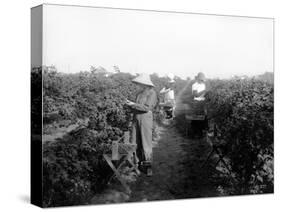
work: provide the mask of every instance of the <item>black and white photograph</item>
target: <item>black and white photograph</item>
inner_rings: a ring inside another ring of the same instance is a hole
[[[42,207],[50,207],[140,202],[246,195],[269,194],[274,193],[274,19],[270,17],[259,17],[149,10],[44,4],[31,8],[31,184],[31,202]]]

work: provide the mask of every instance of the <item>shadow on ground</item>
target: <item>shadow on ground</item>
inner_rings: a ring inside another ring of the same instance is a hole
[[[173,199],[207,197],[222,196],[227,195],[222,186],[228,184],[228,178],[214,168],[212,159],[204,168],[201,167],[205,160],[210,150],[210,147],[204,138],[200,139],[188,139],[179,134],[175,127],[162,126],[160,129],[161,131],[161,138],[153,150],[153,177],[148,177],[142,174],[137,181],[132,187],[132,194],[129,200],[130,202],[139,201],[166,200]]]

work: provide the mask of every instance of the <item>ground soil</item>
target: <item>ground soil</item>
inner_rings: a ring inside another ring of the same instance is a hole
[[[212,167],[213,159],[202,168],[202,166],[211,148],[204,138],[198,139],[189,139],[180,134],[171,122],[169,125],[160,127],[160,137],[153,149],[153,177],[148,177],[143,173],[131,187],[132,191],[129,201],[143,201],[162,200],[188,198],[202,197],[219,196],[224,195],[221,185],[223,185],[224,176],[214,167]]]
[[[211,146],[206,142],[206,138],[196,139],[190,139],[179,133],[173,122],[171,122],[158,128],[160,135],[158,140],[154,141],[153,154],[153,174],[150,178],[143,173],[137,177],[135,181],[130,183],[131,192],[129,195],[124,192],[121,185],[118,186],[118,181],[109,186],[109,187],[103,194],[94,197],[91,202],[92,204],[130,202],[154,201],[161,200],[168,200],[188,198],[209,197],[222,196],[229,195],[227,188],[229,184],[229,177],[221,168],[220,164],[214,168],[214,164],[217,159],[215,155],[208,161],[204,167],[202,166],[211,150]]]

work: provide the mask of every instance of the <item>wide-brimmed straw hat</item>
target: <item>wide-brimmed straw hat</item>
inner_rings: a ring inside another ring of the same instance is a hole
[[[132,80],[133,82],[145,85],[154,87],[154,85],[151,80],[149,75],[147,74],[141,74]]]
[[[195,79],[205,81],[206,79],[205,75],[203,74],[205,73],[199,72],[195,78]]]

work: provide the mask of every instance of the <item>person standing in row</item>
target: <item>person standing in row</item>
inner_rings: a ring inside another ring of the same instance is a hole
[[[157,95],[152,82],[149,75],[145,74],[141,74],[131,81],[138,84],[141,88],[141,91],[137,95],[135,103],[127,100],[127,104],[132,110],[134,114],[133,122],[132,135],[132,143],[137,144],[137,150],[136,154],[140,167],[146,172],[147,176],[152,176],[152,141],[153,119],[153,115],[152,110],[156,107],[158,100]]]
[[[203,131],[207,126],[206,112],[205,103],[206,86],[205,82],[206,80],[205,75],[201,72],[199,72],[195,78],[195,82],[196,83],[192,84],[192,88],[193,106],[193,113],[196,115],[205,115],[205,120],[203,121],[199,121],[195,120],[191,123],[195,133],[198,136],[203,136]]]
[[[195,78],[195,82],[196,83],[192,84],[192,93],[194,100],[195,101],[199,101],[201,102],[205,100],[206,86],[205,81],[206,79],[204,73],[200,72],[199,72]]]
[[[168,73],[169,82],[168,82],[169,84],[167,88],[165,86],[160,92],[160,94],[164,94],[164,102],[163,106],[169,109],[167,111],[167,116],[165,117],[169,118],[167,119],[174,118],[174,112],[176,103],[175,99],[174,88],[174,82],[175,84],[174,76],[171,72],[169,75]]]

